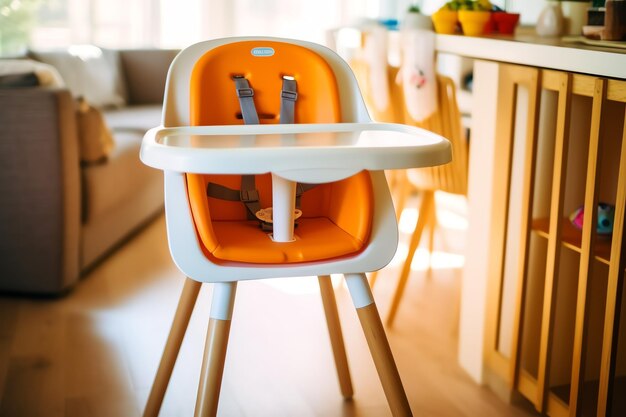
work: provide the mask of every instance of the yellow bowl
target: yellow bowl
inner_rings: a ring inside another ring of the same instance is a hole
[[[444,9],[440,9],[431,16],[436,33],[447,34],[455,34],[458,19],[458,15],[457,11],[455,11]]]
[[[473,36],[477,36],[483,34],[485,29],[485,26],[490,19],[491,12],[487,11],[480,11],[460,10],[458,13],[458,17],[465,35]]]

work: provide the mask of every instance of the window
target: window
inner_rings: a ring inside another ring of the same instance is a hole
[[[44,49],[48,48],[63,47],[72,44],[95,44],[106,47],[127,47],[158,46],[159,20],[158,16],[159,4],[157,0],[51,0],[41,3],[37,17],[38,23],[31,36],[31,43],[35,48]]]
[[[328,29],[350,24],[365,17],[376,18],[401,18],[412,0],[184,0],[0,0],[0,53],[6,54],[6,44],[27,46],[30,31],[30,44],[37,49],[64,47],[73,44],[94,44],[111,48],[163,47],[180,48],[202,40],[230,36],[246,36],[257,35],[295,38],[324,43],[325,33]],[[545,0],[506,0],[511,9],[519,9],[524,2],[524,15],[535,13],[537,7]],[[420,0],[424,14],[430,14],[439,8],[447,0]],[[504,6],[505,0],[492,0],[494,4]],[[16,34],[9,33],[19,23]],[[531,13],[527,13],[526,7],[532,8]],[[14,9],[20,9],[21,16]]]
[[[297,38],[323,43],[325,30],[353,21],[359,16],[371,14],[379,0],[327,0],[305,1],[283,0],[50,0],[42,3],[37,13],[38,23],[31,36],[31,43],[36,48],[50,48],[89,43],[107,47],[170,47],[179,48],[206,39],[230,36],[245,36],[258,35]]]

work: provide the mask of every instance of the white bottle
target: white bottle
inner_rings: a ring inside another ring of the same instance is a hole
[[[556,2],[549,2],[539,15],[536,27],[537,34],[544,37],[555,37],[561,35],[563,28],[563,16],[560,3]]]

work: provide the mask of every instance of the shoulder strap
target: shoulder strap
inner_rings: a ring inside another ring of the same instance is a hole
[[[259,118],[255,107],[253,98],[254,94],[254,90],[250,86],[248,80],[242,75],[236,75],[232,77],[235,85],[243,119],[245,124],[259,124]]]
[[[282,124],[293,124],[295,121],[295,103],[298,97],[297,90],[297,82],[293,76],[283,75],[283,79],[281,95],[280,122]],[[310,189],[314,188],[318,184],[313,184],[297,183],[296,192],[296,208],[301,208],[301,198],[302,194]]]
[[[293,124],[295,117],[295,102],[298,96],[297,91],[297,86],[295,78],[292,76],[283,75],[283,81],[281,95],[280,120],[280,124]]]

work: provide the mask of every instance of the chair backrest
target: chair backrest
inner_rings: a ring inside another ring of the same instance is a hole
[[[329,49],[320,45],[303,41],[255,37],[246,37],[242,38],[229,38],[207,41],[192,45],[184,49],[174,60],[168,74],[165,93],[162,124],[166,127],[185,126],[191,126],[191,101],[189,96],[193,73],[195,66],[202,57],[223,46],[237,44],[246,42],[250,49],[246,52],[250,56],[253,48],[263,48],[271,43],[277,43],[281,45],[279,53],[283,46],[298,46],[309,50],[323,59],[334,76],[338,93],[340,122],[367,122],[371,121],[359,90],[358,84],[349,66],[335,53]],[[231,79],[223,87],[228,90],[226,97],[230,97],[235,93]],[[277,48],[273,48],[275,54],[270,58],[279,58],[276,54]],[[255,57],[257,63],[266,57]],[[255,101],[261,98],[255,96]],[[235,123],[242,123],[240,119]],[[272,99],[268,94],[268,100]]]
[[[451,193],[465,195],[467,191],[468,151],[468,142],[463,132],[460,113],[456,98],[456,89],[453,79],[437,73],[437,92],[438,106],[437,111],[420,123],[412,119],[406,108],[402,86],[396,81],[399,68],[386,64],[386,80],[389,96],[388,106],[382,110],[375,105],[374,90],[372,83],[372,70],[361,50],[361,54],[351,59],[349,63],[361,87],[366,105],[376,121],[383,122],[401,123],[417,126],[441,135],[450,141],[452,146],[453,158],[451,163],[435,167],[421,168],[407,171],[410,181],[420,189],[429,190],[439,190]],[[371,36],[367,33],[363,33],[363,37]],[[364,43],[362,39],[362,49]]]
[[[460,114],[456,98],[456,86],[451,78],[437,74],[437,81],[438,109],[432,116],[419,123],[412,120],[405,110],[405,123],[418,126],[443,136],[451,142],[453,157],[451,163],[439,166],[409,170],[408,175],[411,183],[422,189],[439,190],[450,193],[466,195],[467,191],[468,161],[468,142],[463,132]]]
[[[371,71],[367,62],[361,59],[351,59],[349,63],[360,85],[365,102],[374,120],[378,122],[399,123],[404,123],[404,105],[402,91],[402,87],[395,82],[399,68],[391,65],[387,65],[387,83],[389,91],[389,100],[388,105],[385,109],[380,109],[375,105],[374,98],[374,92],[371,83]]]
[[[279,117],[283,76],[295,76],[297,83],[297,99],[295,109],[295,123],[333,123],[341,121],[341,111],[339,107],[339,92],[334,74],[328,63],[319,55],[306,47],[274,41],[263,42],[262,48],[257,41],[244,41],[220,46],[207,52],[198,60],[193,70],[190,89],[190,99],[191,125],[243,124],[240,106],[232,77],[236,75],[244,76],[254,90],[254,101],[261,123],[279,123]],[[254,50],[262,51],[271,56],[255,55]]]

